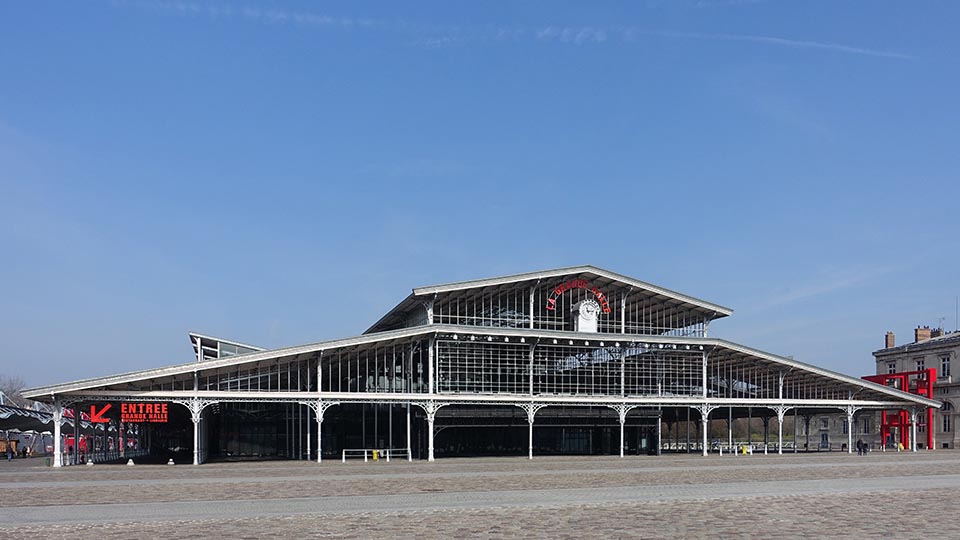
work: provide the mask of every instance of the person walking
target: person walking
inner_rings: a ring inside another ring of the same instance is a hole
[[[858,456],[862,456],[864,452],[864,443],[862,439],[863,438],[861,438],[857,440],[856,446],[857,448]]]

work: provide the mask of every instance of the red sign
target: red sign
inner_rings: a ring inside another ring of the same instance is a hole
[[[586,289],[595,296],[602,309],[603,313],[607,314],[611,312],[609,304],[609,299],[602,293],[598,287],[591,287],[587,280],[579,279],[575,279],[562,283],[554,288],[550,296],[547,300],[546,309],[552,311],[556,309],[556,301],[558,297],[568,290],[577,289]]]
[[[90,421],[96,423],[106,423],[110,421],[110,419],[103,416],[112,406],[112,405],[108,403],[98,412],[95,405],[91,405],[90,412]]]
[[[166,423],[168,420],[168,403],[121,403],[121,421],[128,423]]]

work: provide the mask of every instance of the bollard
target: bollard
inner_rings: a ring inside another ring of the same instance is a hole
[[[170,458],[167,463],[167,465],[175,465],[174,459]]]
[[[127,466],[134,466],[135,464],[132,458],[130,459],[128,459]]]
[[[94,465],[94,462],[92,460],[88,460],[85,465],[89,467]]]

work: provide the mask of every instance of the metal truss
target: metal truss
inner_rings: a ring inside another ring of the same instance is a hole
[[[120,401],[166,401],[181,404],[193,413],[198,403],[203,405],[200,410],[213,403],[295,403],[311,407],[316,412],[313,404],[320,402],[331,405],[351,403],[362,404],[411,404],[422,407],[427,413],[431,402],[436,409],[450,405],[483,406],[514,406],[523,408],[532,403],[548,406],[583,407],[639,408],[648,407],[690,407],[707,414],[718,407],[747,407],[786,411],[794,409],[835,409],[845,413],[852,407],[854,412],[865,409],[906,408],[903,402],[865,401],[850,399],[836,399],[822,400],[726,398],[663,397],[579,396],[549,395],[539,396],[520,395],[512,396],[502,395],[400,394],[363,392],[330,394],[313,392],[293,392],[276,395],[267,392],[219,393],[199,392],[131,392],[122,392],[70,394],[56,397],[56,401],[62,409],[78,403]],[[913,406],[918,410],[925,410],[926,406]]]
[[[631,410],[647,408],[690,408],[699,412],[702,424],[702,444],[704,456],[708,451],[707,437],[710,414],[718,408],[744,408],[767,409],[776,415],[778,422],[778,453],[782,453],[783,427],[785,415],[790,411],[835,409],[846,414],[850,426],[856,412],[866,409],[881,409],[892,405],[902,408],[902,403],[895,404],[855,400],[851,394],[845,399],[807,400],[782,400],[747,398],[706,398],[694,396],[649,398],[593,396],[536,396],[532,399],[527,396],[516,396],[512,399],[506,395],[472,396],[441,394],[406,394],[359,392],[338,394],[335,398],[316,392],[289,392],[274,394],[265,392],[261,394],[218,392],[93,392],[60,396],[55,398],[54,417],[57,433],[62,422],[62,409],[82,402],[113,401],[166,401],[184,406],[189,412],[193,424],[194,448],[194,464],[204,461],[205,451],[200,428],[203,411],[212,404],[224,403],[290,403],[308,407],[315,415],[318,434],[317,462],[321,461],[320,430],[326,412],[330,407],[347,404],[393,404],[404,403],[421,408],[426,415],[428,442],[428,460],[434,461],[434,438],[448,426],[436,425],[437,412],[442,408],[460,406],[487,407],[491,406],[516,407],[525,411],[528,423],[528,458],[533,458],[533,433],[537,413],[545,407],[604,407],[616,411],[620,426],[620,454],[624,454],[624,426]],[[926,407],[915,406],[909,409],[914,427],[917,418]],[[852,430],[848,430],[848,438],[852,438]]]

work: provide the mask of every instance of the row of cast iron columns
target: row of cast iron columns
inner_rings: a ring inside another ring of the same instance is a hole
[[[219,401],[195,398],[186,400],[171,400],[184,406],[190,411],[193,427],[193,465],[199,465],[203,459],[201,448],[200,425],[203,409]],[[425,412],[428,425],[428,461],[434,461],[435,416],[438,410],[451,404],[432,401],[412,402],[407,404],[421,407]],[[322,439],[321,429],[326,410],[342,402],[336,401],[312,400],[302,400],[295,403],[309,407],[315,414],[318,435],[317,450],[317,463],[322,461]],[[62,409],[64,405],[60,398],[54,398],[54,467],[62,467],[61,438]],[[514,403],[509,405],[519,406],[526,412],[528,423],[528,458],[533,460],[533,430],[536,413],[550,404],[529,402],[520,404]],[[708,432],[709,414],[722,406],[707,404],[690,406],[701,414],[702,452],[704,456],[708,455]],[[605,405],[617,411],[620,424],[620,456],[624,458],[625,446],[624,432],[627,414],[633,409],[643,405],[619,405]],[[778,419],[778,454],[782,454],[783,430],[783,422],[786,412],[796,407],[780,406],[771,406]],[[853,416],[859,408],[849,405],[845,410],[847,415],[848,453],[852,453]],[[910,412],[911,422],[911,450],[916,452],[916,425],[921,408],[912,408]],[[408,460],[412,460],[411,447],[411,423],[410,410],[408,406],[406,422],[406,438],[408,453]],[[659,453],[661,416],[657,416],[657,444]],[[729,422],[733,419],[728,417],[728,431],[730,428]],[[309,435],[306,444],[309,446]]]

